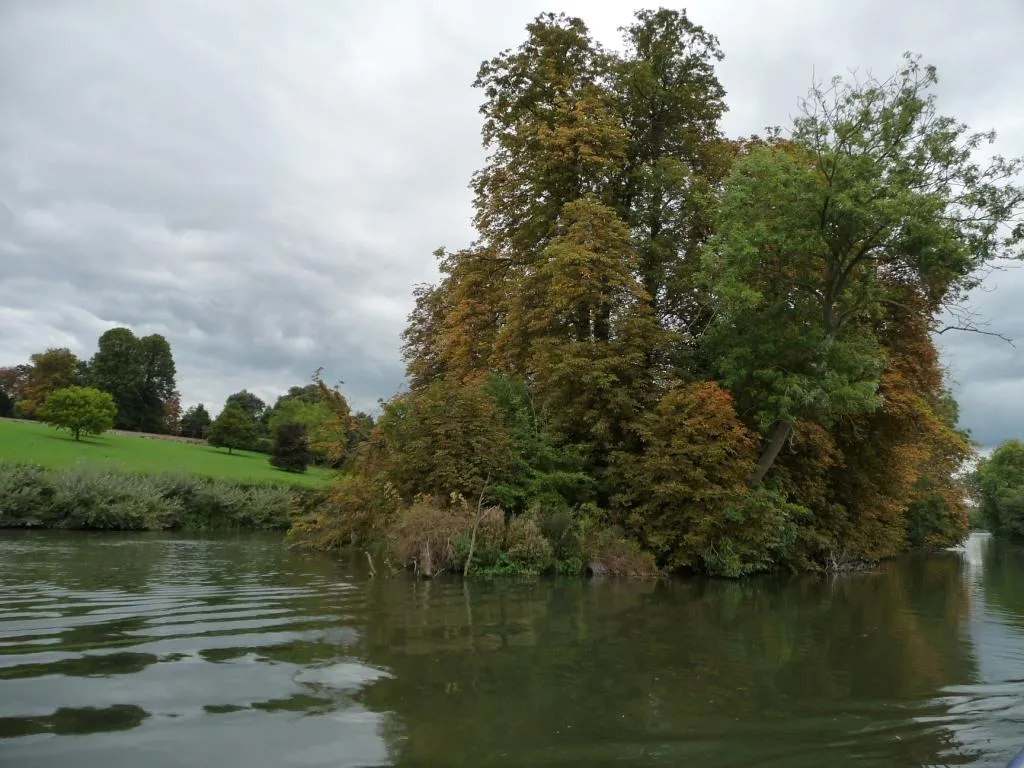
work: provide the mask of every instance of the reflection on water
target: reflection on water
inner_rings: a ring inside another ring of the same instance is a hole
[[[949,725],[955,729],[959,740],[977,751],[1007,755],[1024,748],[1024,549],[993,540],[987,535],[977,535],[968,540],[965,554],[968,565],[965,576],[971,607],[968,634],[975,652],[977,673],[968,684],[944,686],[942,702],[948,709]]]
[[[560,580],[482,583],[366,578],[360,564],[297,556],[272,539],[257,537],[198,539],[145,535],[0,534],[0,765],[61,766],[500,766],[871,766],[1004,765],[1024,739],[1024,553],[975,536],[964,551],[907,557],[870,572],[830,578],[765,579],[740,583],[695,581],[649,584]]]

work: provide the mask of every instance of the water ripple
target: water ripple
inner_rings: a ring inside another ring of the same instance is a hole
[[[246,765],[311,765],[282,744],[275,724],[257,722],[301,714],[310,720],[292,733],[305,735],[310,744],[344,742],[356,761],[340,756],[335,765],[385,764],[386,749],[377,732],[382,715],[365,711],[352,698],[362,686],[388,673],[346,658],[360,634],[342,621],[359,591],[326,569],[301,575],[281,567],[282,549],[276,541],[158,541],[142,538],[108,544],[83,536],[84,548],[57,537],[27,536],[0,541],[0,607],[0,765],[105,766],[125,748],[150,755],[149,765],[209,765],[225,754],[242,727],[254,752]],[[169,752],[160,745],[190,722],[187,744]],[[197,724],[212,719],[221,722],[216,734]],[[105,734],[81,743],[80,734]],[[200,742],[190,742],[197,731],[204,734]]]
[[[907,558],[851,577],[752,580],[747,582],[596,583],[568,580],[473,582],[367,578],[355,566],[289,553],[276,539],[26,534],[0,537],[0,765],[35,767],[330,766],[721,766],[866,768],[955,765],[1001,768],[1024,740],[1024,554],[974,537],[961,552]]]

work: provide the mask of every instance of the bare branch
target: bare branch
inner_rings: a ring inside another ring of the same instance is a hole
[[[965,326],[948,325],[935,331],[938,336],[948,331],[959,331],[975,333],[995,337],[1009,344],[1010,346],[1015,348],[1015,344],[1011,338],[1003,334],[993,331],[987,331],[975,327]]]

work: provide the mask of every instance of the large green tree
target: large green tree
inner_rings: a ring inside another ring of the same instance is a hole
[[[323,381],[321,368],[314,372],[310,385],[290,387],[286,394],[278,398],[273,407],[263,411],[262,422],[272,439],[276,438],[277,430],[284,424],[299,424],[303,426],[309,450],[316,463],[339,466],[346,460],[355,444],[355,436],[349,436],[356,425],[356,419],[352,416],[348,402],[338,386],[329,386]],[[368,429],[363,429],[364,437],[368,434]]]
[[[155,334],[139,338],[128,328],[113,328],[101,335],[98,342],[98,350],[89,363],[88,370],[89,384],[113,395],[118,408],[116,423],[117,428],[158,433],[165,431],[165,405],[174,392],[176,370],[170,346],[163,336]]]
[[[115,424],[119,429],[139,429],[141,422],[141,410],[140,393],[142,389],[142,372],[141,351],[138,339],[129,328],[113,328],[103,333],[98,340],[98,350],[89,362],[89,384],[113,395],[118,408]]]
[[[275,435],[281,425],[290,424],[300,424],[309,432],[314,432],[324,424],[331,416],[329,409],[322,403],[318,401],[310,402],[300,398],[290,398],[280,400],[272,411],[267,423],[270,434]]]
[[[166,338],[157,333],[140,338],[142,373],[142,386],[139,396],[141,410],[139,427],[141,431],[162,433],[167,431],[165,415],[167,402],[173,397],[176,390],[176,369],[170,345]]]
[[[636,246],[639,275],[662,325],[678,334],[677,344],[690,345],[694,329],[706,321],[707,309],[699,294],[693,290],[693,275],[699,266],[701,246],[712,233],[716,200],[715,190],[728,169],[730,152],[719,131],[719,121],[726,110],[724,92],[713,67],[723,56],[716,38],[687,17],[685,12],[663,9],[638,11],[634,23],[623,29],[626,50],[613,64],[613,85],[618,110],[628,134],[627,148],[614,199],[617,212],[629,226]]]
[[[997,157],[980,162],[977,154],[992,134],[970,133],[965,125],[938,114],[933,93],[936,73],[909,56],[904,67],[889,80],[834,81],[829,88],[814,88],[788,139],[756,144],[737,160],[724,186],[718,231],[705,252],[704,276],[714,296],[716,318],[701,342],[714,375],[736,394],[740,406],[769,436],[751,483],[757,485],[770,468],[799,417],[827,424],[880,407],[879,386],[885,360],[876,330],[892,308],[914,303],[931,320],[977,285],[984,267],[997,258],[1016,255],[1023,232],[1015,223],[1024,195],[1015,180],[1021,163]]]
[[[258,424],[262,424],[265,420],[268,409],[266,402],[253,393],[244,389],[228,396],[226,400],[225,405],[236,403],[240,405],[250,416]]]

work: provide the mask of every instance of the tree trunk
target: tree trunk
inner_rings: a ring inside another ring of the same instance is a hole
[[[478,528],[481,517],[481,510],[485,492],[489,483],[489,479],[490,475],[488,474],[480,493],[473,527],[472,531],[470,544],[465,565],[464,566],[463,577],[467,578],[470,570]]]
[[[228,446],[229,451],[229,455],[232,455],[232,450],[233,450],[231,446]]]
[[[75,441],[80,441],[80,429],[77,428],[73,430],[73,432]]]
[[[766,443],[759,458],[757,465],[747,480],[748,487],[752,489],[759,486],[772,466],[785,443],[792,433],[794,424],[790,421],[778,421],[775,426]]]

